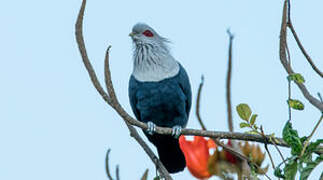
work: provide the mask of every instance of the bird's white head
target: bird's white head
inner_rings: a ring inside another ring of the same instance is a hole
[[[133,26],[132,31],[129,35],[132,39],[134,44],[134,52],[133,56],[134,62],[134,67],[133,74],[137,80],[146,81],[159,81],[166,78],[176,75],[179,69],[179,65],[172,56],[169,51],[167,44],[169,41],[165,38],[161,36],[152,28],[146,24],[142,23],[138,23]]]
[[[168,50],[167,44],[169,41],[165,38],[161,36],[152,28],[146,24],[142,23],[138,23],[133,26],[132,31],[129,35],[132,39],[135,45],[138,46],[149,46],[153,48],[164,48]]]

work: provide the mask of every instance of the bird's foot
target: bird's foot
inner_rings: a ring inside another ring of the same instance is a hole
[[[156,130],[156,126],[153,122],[149,121],[148,123],[147,121],[147,125],[148,127],[146,131],[148,134],[153,135],[154,134]]]
[[[182,128],[181,126],[177,125],[175,126],[173,126],[172,131],[172,136],[174,136],[174,138],[178,139],[181,134]]]

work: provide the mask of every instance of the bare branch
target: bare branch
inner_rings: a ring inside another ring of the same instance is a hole
[[[108,149],[106,155],[105,163],[106,171],[107,176],[109,180],[113,180],[113,179],[110,173],[109,164],[109,154],[111,150],[112,149]]]
[[[285,159],[282,153],[279,148],[275,142],[275,140],[272,141],[272,142],[274,146],[278,152],[280,156],[281,157],[283,162],[285,163]]]
[[[312,68],[319,76],[323,77],[323,73],[317,68],[311,58],[306,51],[299,39],[295,30],[291,21],[290,11],[291,11],[290,5],[290,1],[288,0],[288,19],[287,26],[291,31],[295,40],[296,40],[298,46]]]
[[[264,144],[265,149],[267,152],[267,153],[269,156],[273,169],[275,169],[275,165],[273,159],[269,150],[268,149],[267,141],[268,142],[267,140]],[[264,137],[264,131],[262,126],[260,127],[261,133]]]
[[[286,46],[287,42],[286,38],[287,34],[286,30],[287,28],[287,22],[286,24],[287,18],[287,0],[285,0],[284,5],[282,19],[282,23],[280,33],[280,51],[279,49],[280,60],[287,73],[290,75],[294,73],[293,69],[287,61],[286,52]],[[317,108],[322,112],[323,112],[323,103],[321,102],[310,94],[307,89],[303,82],[301,83],[295,82],[301,91],[304,96],[311,104]]]
[[[226,95],[227,107],[228,123],[229,131],[232,132],[233,132],[233,124],[232,113],[231,96],[231,85],[232,67],[232,45],[234,36],[233,35],[228,28],[227,32],[229,36],[229,42],[228,59],[228,68],[226,82]]]
[[[323,77],[323,73],[317,68],[311,58],[308,54],[303,46],[300,41],[293,26],[291,22],[288,25],[288,26],[292,33],[300,49],[310,65],[311,65],[312,69],[320,76]]]
[[[292,99],[291,98],[291,82],[292,81],[288,80],[288,100]],[[292,119],[292,112],[290,104],[288,102],[288,111],[289,117],[288,121],[291,121]]]
[[[201,118],[200,113],[200,106],[201,96],[202,88],[204,84],[204,77],[203,74],[201,77],[201,81],[199,86],[198,91],[196,102],[196,115],[200,125],[201,125],[202,130],[206,130],[206,128]]]
[[[269,150],[268,147],[267,143],[264,144],[265,150],[266,150],[272,165],[272,168],[275,169],[275,165],[273,159]]]
[[[232,69],[232,47],[234,35],[231,33],[230,29],[227,29],[227,34],[229,35],[229,39],[228,58],[228,67],[226,81],[226,94],[227,114],[228,118],[227,120],[228,124],[228,128],[230,132],[233,132],[234,130],[233,125],[232,110],[231,93],[231,89]],[[243,174],[247,174],[250,175],[251,170],[248,162],[250,162],[249,158],[247,156],[245,159],[242,159],[241,160],[241,166]],[[232,146],[238,154],[243,155],[241,152],[241,150],[237,143],[237,141],[230,141],[232,142]],[[248,158],[247,161],[246,158],[247,158]]]
[[[142,177],[141,176],[141,180],[147,180],[148,179],[148,175],[149,169],[146,169]]]
[[[287,60],[289,65],[291,66],[291,57],[290,53],[287,42],[285,45],[286,46],[285,49],[287,53],[287,58],[288,58]],[[291,81],[288,79],[287,78],[288,82],[288,100],[292,99],[291,98]],[[288,110],[289,120],[287,121],[291,121],[292,119],[292,110],[290,105],[288,102]]]
[[[282,22],[280,34],[280,49],[279,53],[281,62],[284,67],[286,70],[288,74],[292,74],[293,72],[290,66],[290,65],[287,60],[286,53],[286,38],[287,34],[286,29],[287,25],[286,24],[287,18],[286,14],[287,10],[287,1],[285,0],[284,5],[282,18]]]
[[[92,82],[94,86],[102,97],[108,104],[110,102],[109,97],[104,90],[100,84],[96,76],[93,68],[88,58],[87,54],[83,37],[83,32],[82,28],[83,24],[83,19],[86,2],[86,0],[83,0],[79,13],[75,27],[75,33],[77,42],[82,58],[84,64],[87,70]]]
[[[119,166],[117,164],[116,169],[116,180],[120,180],[119,170]]]

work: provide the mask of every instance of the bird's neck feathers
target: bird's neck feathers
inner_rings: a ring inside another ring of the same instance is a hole
[[[179,71],[179,65],[177,61],[171,55],[167,46],[164,42],[160,42],[156,44],[152,43],[143,43],[137,42],[135,45],[133,60],[134,60],[134,66],[132,75],[139,81],[146,82],[156,82],[175,76]]]

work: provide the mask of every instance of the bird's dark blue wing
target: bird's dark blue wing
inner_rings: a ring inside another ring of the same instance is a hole
[[[137,101],[136,93],[138,88],[138,83],[133,76],[131,76],[129,81],[128,94],[130,102],[130,103],[132,110],[135,115],[138,121],[139,119],[140,121],[140,113],[136,107]]]
[[[189,117],[189,113],[191,108],[192,100],[192,94],[190,82],[187,74],[184,68],[180,64],[180,72],[178,80],[180,86],[182,90],[186,97],[186,108],[187,118]]]

